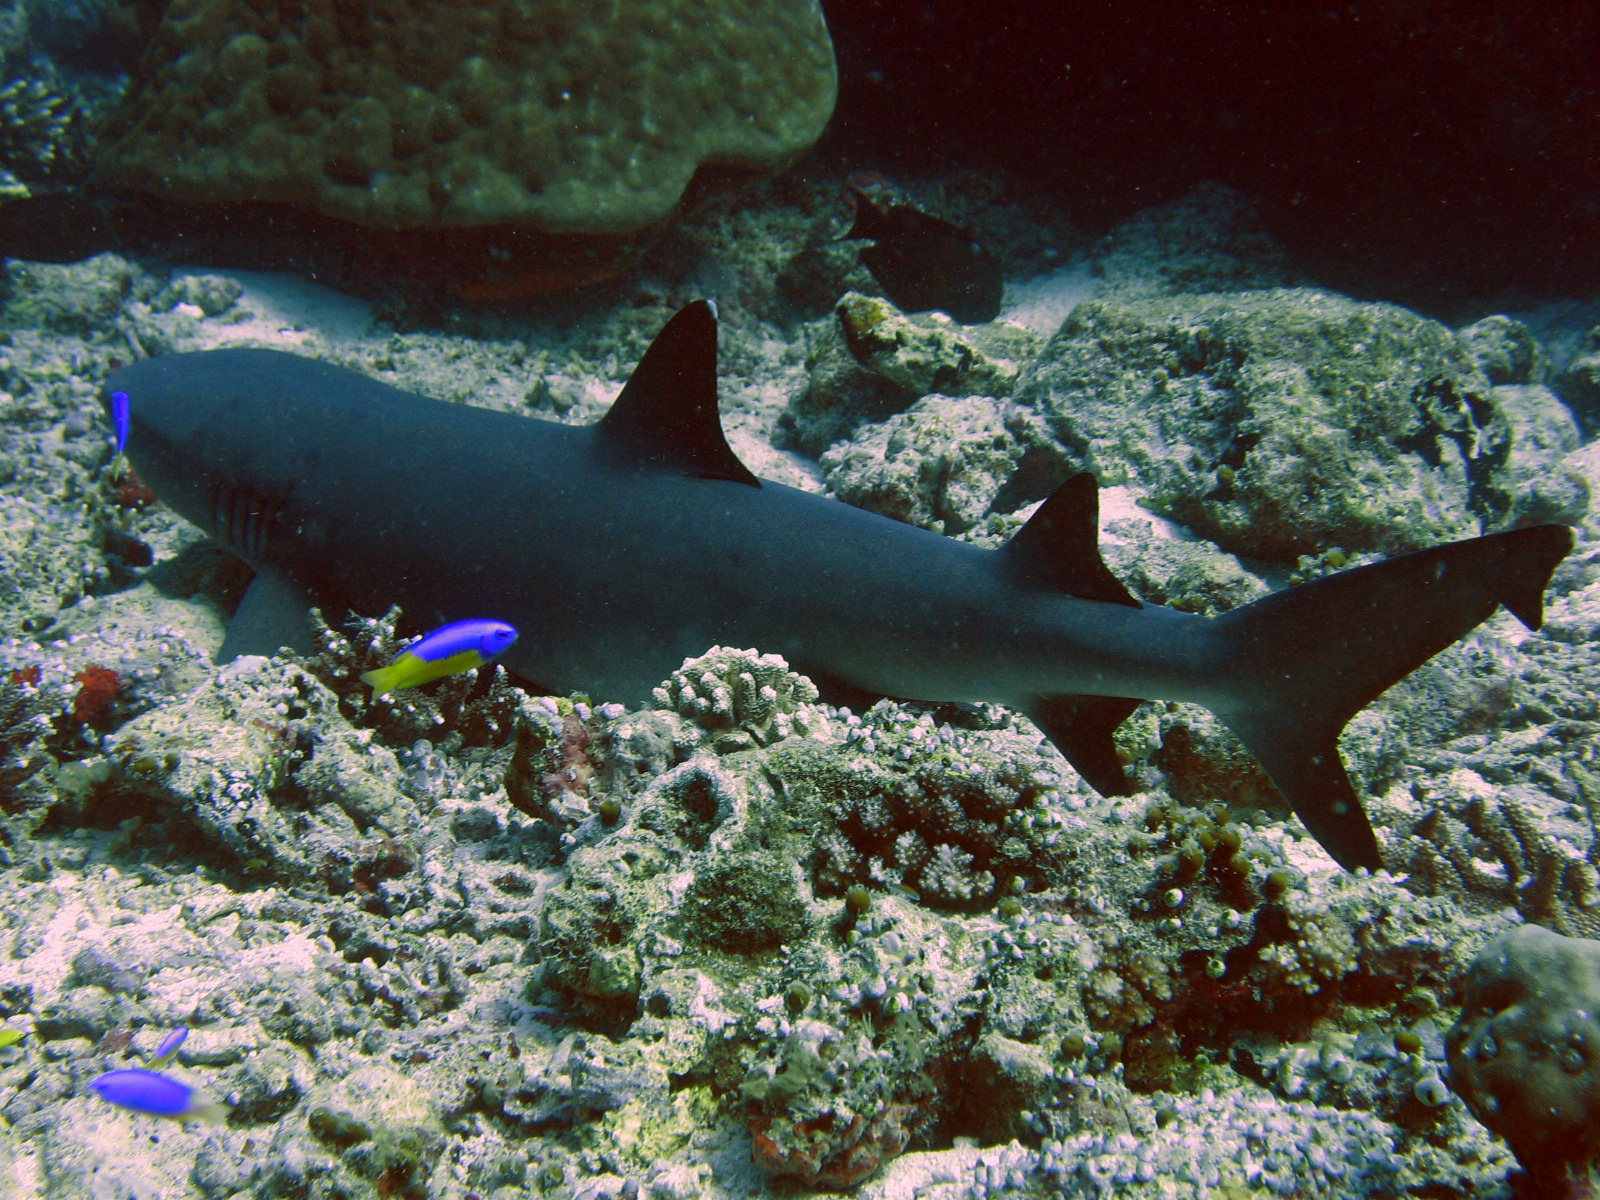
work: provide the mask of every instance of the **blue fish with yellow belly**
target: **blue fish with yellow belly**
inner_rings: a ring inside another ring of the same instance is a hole
[[[410,646],[386,666],[361,674],[361,681],[371,687],[373,701],[393,690],[423,684],[440,678],[486,665],[505,652],[517,640],[517,630],[505,622],[486,619],[469,619],[451,623],[431,632]]]

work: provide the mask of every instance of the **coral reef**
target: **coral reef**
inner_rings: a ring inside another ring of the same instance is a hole
[[[760,649],[713,648],[685,663],[636,711],[597,696],[539,696],[494,669],[369,701],[358,675],[394,654],[414,613],[328,620],[312,656],[209,662],[245,575],[117,467],[96,392],[115,361],[235,342],[289,345],[452,400],[579,422],[601,413],[684,283],[648,278],[628,298],[542,324],[457,312],[441,328],[347,307],[289,308],[282,279],[167,273],[108,255],[73,267],[9,262],[0,327],[0,467],[7,491],[0,684],[0,1024],[25,1036],[0,1048],[0,1119],[20,1153],[0,1166],[0,1194],[132,1194],[182,1198],[307,1195],[714,1199],[849,1189],[864,1198],[1492,1195],[1529,1183],[1502,1140],[1472,1116],[1504,1081],[1447,1066],[1447,1043],[1481,1047],[1486,1029],[1527,1050],[1521,1084],[1588,1080],[1536,1046],[1537,1020],[1572,1015],[1470,995],[1458,1039],[1446,1039],[1472,957],[1521,918],[1591,937],[1596,927],[1595,814],[1600,806],[1600,545],[1586,541],[1555,576],[1540,634],[1494,619],[1362,714],[1343,741],[1391,869],[1356,877],[1337,872],[1214,719],[1181,705],[1145,706],[1117,735],[1136,794],[1109,801],[1089,791],[1027,720],[1001,707],[877,702],[852,710]],[[773,276],[826,222],[834,187],[787,182],[713,200],[681,235],[724,278],[725,416],[739,453],[769,477],[879,497],[895,513],[995,546],[1084,447],[1060,440],[1065,414],[980,395],[918,397],[924,378],[893,385],[851,355],[832,311],[793,326]],[[1554,510],[1581,454],[1536,365],[1563,361],[1537,323],[1488,320],[1455,335],[1407,314],[1294,292],[1142,303],[1221,356],[1207,387],[1339,389],[1365,327],[1398,392],[1439,375],[1470,386],[1496,484]],[[1137,487],[1101,492],[1105,560],[1138,596],[1208,615],[1359,558],[1354,521],[1266,572],[1136,506]],[[806,376],[806,350],[830,345],[894,397],[889,409],[847,411],[826,470],[768,445]],[[99,1102],[86,1085],[101,1071],[144,1065],[176,1024],[193,1030],[170,1072],[233,1108],[225,1124],[164,1127]],[[1161,235],[1115,261],[1159,294],[1211,253],[1180,251],[1188,219],[1203,250],[1210,227],[1182,208],[1150,219]],[[1092,353],[1080,328],[1055,344],[1141,397],[1118,338]],[[1116,427],[1151,429],[1171,415],[1146,408]],[[1024,372],[1047,370],[1022,338],[1011,345]],[[1241,278],[1220,250],[1213,284]],[[530,586],[563,589],[531,564]]]
[[[1011,393],[1022,364],[1037,349],[1036,337],[1024,329],[1004,323],[966,329],[940,314],[908,316],[883,299],[851,291],[836,303],[836,322],[825,325],[822,340],[811,352],[805,385],[795,393],[783,418],[784,435],[796,448],[815,455],[839,438],[852,436],[862,424],[885,418],[907,407],[911,400],[934,393],[1004,397]]]
[[[982,396],[959,398],[931,395],[897,416],[857,431],[855,436],[825,452],[819,462],[830,491],[841,500],[906,522],[958,536],[980,522],[992,511],[1006,511],[1043,498],[1071,473],[1070,465],[1035,414]]]
[[[1600,482],[1570,458],[1580,447],[1579,430],[1570,410],[1550,388],[1534,384],[1510,384],[1493,387],[1490,394],[1494,407],[1503,414],[1509,427],[1511,452],[1505,464],[1501,485],[1511,498],[1511,505],[1500,521],[1510,526],[1540,523],[1579,524],[1589,511],[1593,492],[1600,487]]]
[[[1600,885],[1597,881],[1595,814],[1600,810],[1600,713],[1593,690],[1574,682],[1590,677],[1600,663],[1596,640],[1595,599],[1600,593],[1600,558],[1590,549],[1565,567],[1569,590],[1552,604],[1546,638],[1526,642],[1515,662],[1487,647],[1454,650],[1429,668],[1424,686],[1436,694],[1451,692],[1450,708],[1460,716],[1446,725],[1427,718],[1428,704],[1408,704],[1385,721],[1407,767],[1378,803],[1389,831],[1387,858],[1412,891],[1447,897],[1466,911],[1515,911],[1525,919],[1573,936],[1600,937]]]
[[[502,0],[464,14],[453,4],[419,0],[351,12],[326,3],[266,14],[237,0],[183,0],[167,7],[127,97],[110,119],[96,162],[105,181],[186,201],[262,200],[304,205],[327,215],[375,228],[515,224],[550,233],[627,233],[669,215],[700,165],[770,169],[786,162],[815,142],[832,112],[836,82],[832,50],[818,6],[810,0],[776,0],[695,12],[692,22],[676,0],[607,13],[569,0]]]
[[[89,149],[88,130],[93,121],[92,108],[82,97],[60,83],[51,72],[0,75],[0,203],[28,197],[40,189],[76,180],[87,167]]]
[[[1521,322],[1501,314],[1494,314],[1457,331],[1457,337],[1493,386],[1545,384],[1549,373],[1548,359],[1531,330]]]
[[[266,1187],[285,1188],[303,1187],[306,1178],[347,1175],[367,1182],[382,1195],[406,1196],[426,1194],[426,1180],[444,1148],[443,1128],[430,1097],[422,1087],[387,1065],[373,1064],[359,1067],[335,1083],[319,1087],[306,1097],[305,1122],[286,1122],[276,1130],[274,1151],[268,1156],[282,1165],[261,1181]],[[316,1146],[318,1162],[284,1152],[289,1146]]]
[[[1461,894],[1470,905],[1502,905],[1564,933],[1587,936],[1600,935],[1600,875],[1592,861],[1596,833],[1589,820],[1573,820],[1570,805],[1526,786],[1495,786],[1478,773],[1460,768],[1428,790],[1427,813],[1406,831],[1402,862],[1409,876],[1407,886],[1422,893]],[[1583,779],[1588,768],[1573,763],[1574,777]]]
[[[1027,730],[996,730],[980,717],[968,730],[895,705],[880,702],[853,724],[842,748],[817,754],[801,744],[776,750],[791,795],[826,808],[831,817],[813,852],[816,884],[824,895],[841,895],[853,882],[913,894],[934,908],[983,909],[1013,890],[1042,885],[1064,850],[1057,844],[1056,820],[1044,798],[1058,780]]]
[[[337,706],[337,697],[301,670],[247,658],[218,677],[217,683],[129,722],[117,731],[110,753],[120,772],[116,803],[172,805],[247,873],[305,879],[322,877],[337,890],[356,888],[372,894],[374,903],[400,901],[401,895],[381,895],[414,868],[419,848],[417,815],[388,777],[400,774],[392,756],[381,775],[365,769],[364,759],[387,752],[372,746],[370,735],[349,727],[337,738],[318,732]]]
[[[1118,225],[1091,250],[1095,270],[1109,293],[1130,299],[1161,295],[1242,291],[1293,286],[1297,282],[1284,249],[1268,234],[1257,206],[1247,197],[1223,184],[1204,184],[1173,203],[1144,210]]]
[[[806,357],[805,374],[797,383],[793,399],[781,419],[780,434],[784,446],[812,457],[869,423],[882,420],[905,410],[918,398],[915,391],[867,367],[851,352],[835,325],[828,324]]]
[[[1588,330],[1571,359],[1552,381],[1553,387],[1572,411],[1587,436],[1592,438],[1600,428],[1600,324]]]
[[[819,693],[811,682],[791,672],[783,657],[714,646],[704,656],[688,661],[653,693],[656,708],[672,711],[713,736],[713,748],[720,754],[770,744],[788,737],[813,735],[825,728],[826,718],[816,703]]]
[[[51,696],[42,686],[42,671],[36,667],[18,667],[0,677],[0,812],[11,813],[41,808],[55,799],[47,771],[53,761],[46,751],[46,744],[55,728],[51,717],[56,707]]]
[[[1022,360],[1037,349],[1033,338],[1024,331],[1006,327],[972,331],[938,315],[906,315],[887,300],[850,292],[835,305],[839,332],[851,354],[864,366],[913,393],[968,393],[999,397],[1010,394]]]

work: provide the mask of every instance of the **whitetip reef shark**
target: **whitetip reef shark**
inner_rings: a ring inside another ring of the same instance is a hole
[[[1242,740],[1318,842],[1346,869],[1381,866],[1378,844],[1338,752],[1340,731],[1367,703],[1504,606],[1536,630],[1549,577],[1574,543],[1570,528],[1544,524],[1461,541],[1329,575],[1209,619],[1138,601],[1098,555],[1097,483],[1085,473],[1065,481],[1002,549],[984,549],[756,476],[729,449],[718,416],[716,310],[705,300],[680,309],[655,339],[609,412],[591,427],[570,426],[424,398],[338,367],[270,349],[227,349],[149,358],[112,373],[106,392],[133,468],[160,499],[222,543],[256,571],[218,658],[310,646],[309,607],[379,614],[396,605],[422,627],[477,617],[511,623],[521,634],[502,660],[512,672],[545,688],[637,703],[684,661],[719,643],[781,654],[796,671],[855,692],[921,701],[997,702],[1027,713],[1093,787],[1107,796],[1133,793],[1112,734],[1143,699],[1203,704]]]

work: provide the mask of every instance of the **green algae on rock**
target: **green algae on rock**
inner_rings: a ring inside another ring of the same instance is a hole
[[[1549,371],[1548,357],[1531,331],[1524,323],[1501,314],[1493,314],[1458,330],[1456,335],[1494,386],[1541,384],[1547,382]]]
[[[1091,250],[1095,272],[1107,294],[1125,299],[1164,295],[1233,292],[1292,286],[1296,281],[1285,250],[1267,231],[1258,207],[1245,195],[1220,183],[1205,183],[1172,203],[1144,209],[1119,224]]]
[[[967,329],[940,315],[906,315],[882,298],[849,291],[835,306],[836,321],[825,324],[820,342],[811,352],[806,385],[794,394],[784,420],[788,438],[799,448],[814,455],[841,437],[849,437],[864,422],[884,419],[905,408],[914,399],[937,392],[949,395],[1009,396],[1026,360],[1037,351],[1037,336],[1022,328],[1002,322]]]

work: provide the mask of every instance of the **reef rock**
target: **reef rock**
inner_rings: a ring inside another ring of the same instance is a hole
[[[1283,562],[1336,544],[1348,551],[1401,552],[1502,527],[1519,511],[1517,472],[1508,469],[1520,445],[1561,438],[1542,431],[1544,422],[1565,420],[1552,409],[1509,421],[1490,384],[1450,329],[1406,310],[1307,289],[1080,304],[1018,386],[1017,397],[1045,414],[1068,451],[1081,456],[1105,484],[1131,478],[1153,507],[1234,553]]]
[[[1258,207],[1250,198],[1222,184],[1206,182],[1175,202],[1142,210],[1114,228],[1093,250],[1094,268],[1109,293],[1127,297],[1244,290],[1289,286],[1294,280],[1285,250],[1268,234]]]
[[[1003,511],[1045,496],[1071,472],[1058,446],[1033,413],[981,396],[955,398],[935,395],[921,400],[907,412],[861,430],[853,441],[838,444],[823,455],[820,464],[831,491],[843,501],[913,524],[956,535],[979,523],[990,511]]]
[[[1600,941],[1565,937],[1532,924],[1509,931],[1488,944],[1473,962],[1466,981],[1462,1015],[1447,1036],[1451,1084],[1479,1120],[1506,1139],[1530,1176],[1552,1181],[1573,1170],[1593,1170],[1600,1161],[1600,1066],[1595,1052],[1600,1043]]]

